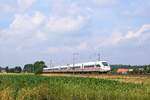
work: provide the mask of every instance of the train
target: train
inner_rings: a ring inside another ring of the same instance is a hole
[[[56,72],[107,72],[111,71],[111,67],[110,66],[107,62],[108,61],[95,61],[91,62],[79,63],[75,64],[71,64],[56,66],[47,68],[43,68],[43,72],[45,73]]]

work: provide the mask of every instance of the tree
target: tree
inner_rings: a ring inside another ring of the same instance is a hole
[[[36,61],[34,64],[34,73],[37,74],[38,74],[42,73],[43,69],[44,68],[48,66],[46,66],[44,61]]]
[[[2,69],[2,68],[0,65],[0,73]]]
[[[44,68],[48,66],[46,66],[44,61],[37,61],[33,64],[28,64],[24,65],[23,71],[26,72],[38,74],[42,73],[43,69]]]
[[[17,73],[21,73],[22,69],[20,66],[16,66],[14,69],[14,72]]]
[[[144,71],[147,73],[150,73],[150,65],[145,65],[144,67]]]
[[[5,69],[8,74],[9,68],[7,65]]]
[[[29,72],[30,73],[34,72],[34,65],[32,64],[27,64],[25,65],[24,66],[23,71],[25,72]]]

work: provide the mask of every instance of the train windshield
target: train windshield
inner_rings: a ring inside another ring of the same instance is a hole
[[[103,62],[102,63],[104,66],[108,66],[108,63],[107,62]]]

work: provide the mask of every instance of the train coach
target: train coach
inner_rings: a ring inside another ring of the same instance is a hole
[[[111,69],[110,65],[106,62],[108,61],[96,61],[94,62],[87,62],[83,63],[71,64],[61,66],[57,66],[48,68],[43,68],[43,72],[46,72],[44,73],[49,72],[109,72]]]

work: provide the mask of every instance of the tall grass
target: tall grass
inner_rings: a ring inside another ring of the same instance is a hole
[[[72,77],[55,77],[57,76],[49,77],[42,76],[26,75],[19,75],[21,76],[15,75],[0,75],[0,100],[149,100],[150,96],[150,87],[140,84],[125,83],[111,80],[103,79],[86,78]]]

